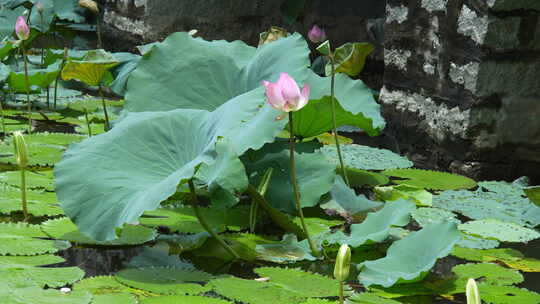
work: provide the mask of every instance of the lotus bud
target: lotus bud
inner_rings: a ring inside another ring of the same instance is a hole
[[[481,304],[481,301],[477,285],[474,279],[470,278],[467,283],[466,286],[466,290],[467,304]]]
[[[340,282],[346,281],[349,276],[350,269],[351,253],[350,247],[346,244],[342,244],[340,248],[337,255],[334,271],[334,278]]]
[[[27,145],[25,141],[24,137],[22,133],[17,131],[18,132],[14,132],[13,137],[13,142],[16,161],[21,168],[26,168],[28,164],[28,158]]]
[[[326,40],[326,35],[325,30],[321,28],[316,25],[315,25],[309,30],[308,35],[309,40],[313,42],[314,43],[319,43],[325,40]]]
[[[262,81],[262,83],[266,89],[266,94],[268,102],[273,108],[286,112],[297,111],[304,107],[308,103],[310,88],[306,83],[301,91],[295,81],[291,76],[286,73],[282,73],[276,83],[272,83],[267,81]]]
[[[44,6],[42,2],[37,2],[35,5],[35,7],[37,10],[39,14],[43,14],[44,10]]]
[[[30,29],[24,17],[20,15],[17,19],[15,27],[15,31],[17,36],[20,40],[27,40],[29,37],[30,33]]]
[[[94,13],[97,14],[99,13],[99,9],[97,4],[95,1],[91,0],[79,0],[79,4],[80,6],[88,9]]]

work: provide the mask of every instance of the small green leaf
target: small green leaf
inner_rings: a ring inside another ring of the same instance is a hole
[[[351,77],[355,77],[363,70],[367,56],[369,56],[376,48],[370,43],[365,42],[359,43],[358,42],[354,43],[349,43],[344,44],[336,49],[334,52],[335,62],[336,60],[335,71],[337,73],[344,73]],[[328,77],[332,74],[332,69],[330,61],[326,66],[325,70]]]

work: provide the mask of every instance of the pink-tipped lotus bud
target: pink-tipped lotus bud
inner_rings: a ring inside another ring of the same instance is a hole
[[[79,4],[80,6],[88,9],[94,13],[97,14],[99,13],[99,9],[97,4],[95,1],[91,0],[79,0]]]
[[[302,90],[301,90],[294,79],[286,73],[282,73],[276,83],[272,83],[267,81],[262,82],[266,89],[266,95],[269,104],[276,109],[286,112],[297,111],[304,107],[308,102],[310,89],[309,85],[305,84]]]
[[[321,28],[316,25],[314,25],[308,33],[308,39],[314,43],[319,43],[324,41],[325,39],[326,41],[326,35],[325,30]]]
[[[25,18],[23,16],[19,16],[17,19],[15,27],[15,31],[17,36],[20,40],[27,40],[29,37],[30,33],[30,29],[26,22]]]

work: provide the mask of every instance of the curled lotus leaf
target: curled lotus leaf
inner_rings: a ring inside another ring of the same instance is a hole
[[[103,50],[99,49],[90,51],[80,60],[68,60],[62,70],[62,79],[67,80],[75,79],[83,82],[88,85],[95,86],[99,85],[103,80],[107,72],[112,68],[119,64],[119,61],[111,54]]]

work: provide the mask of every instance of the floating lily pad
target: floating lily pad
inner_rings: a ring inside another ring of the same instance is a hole
[[[379,208],[383,205],[383,203],[370,200],[363,195],[356,195],[355,191],[347,186],[341,176],[337,176],[335,180],[334,185],[330,192],[332,200],[329,202],[321,206],[324,209],[329,209],[337,211],[341,216],[351,216],[358,213],[365,212]]]
[[[479,292],[481,296],[482,300],[489,304],[505,304],[528,303],[540,303],[540,294],[526,289],[512,286],[497,286],[486,284],[479,284]]]
[[[370,293],[364,292],[362,293],[357,293],[347,299],[348,303],[353,304],[351,303],[372,304],[397,304],[402,303],[391,299],[387,299],[379,296],[373,293]]]
[[[211,288],[198,284],[208,282],[213,276],[204,272],[189,268],[155,267],[145,267],[143,268],[132,268],[122,270],[116,274],[116,279],[123,284],[135,288],[159,294],[196,295],[209,290]]]
[[[52,171],[38,171],[34,172],[30,171],[26,171],[26,186],[30,189],[43,189],[49,191],[54,191],[53,176]],[[0,183],[4,183],[11,186],[20,187],[21,175],[20,171],[8,171],[6,172],[0,173]]]
[[[461,290],[465,290],[466,283],[469,278],[478,279],[483,278],[483,281],[488,284],[500,286],[518,284],[524,281],[523,275],[521,275],[519,271],[512,269],[506,268],[497,264],[491,263],[477,263],[479,264],[470,263],[468,264],[463,264],[453,267],[452,271],[459,277],[455,284]]]
[[[54,192],[46,192],[27,190],[27,203],[28,213],[36,217],[60,215],[64,212],[60,207]],[[19,188],[0,185],[0,213],[10,214],[9,213],[21,211],[22,207],[21,202],[21,192]]]
[[[350,167],[358,169],[371,170],[381,170],[403,168],[408,168],[413,166],[413,163],[406,158],[399,155],[389,150],[375,148],[354,144],[341,146],[341,151],[344,163],[346,167]],[[335,145],[328,145],[321,148],[320,150],[331,162],[337,166],[339,165],[339,160],[337,156],[337,150]]]
[[[524,243],[535,239],[540,238],[540,233],[532,229],[524,227],[514,223],[509,223],[494,219],[486,219],[484,220],[479,220],[471,221],[459,225],[460,230],[466,233],[488,239],[494,239],[505,242],[522,242]]]
[[[204,297],[200,296],[189,296],[171,295],[173,296],[168,296],[154,297],[148,298],[142,301],[141,304],[177,304],[181,303],[198,304],[232,304],[232,302],[227,301],[215,298]]]
[[[120,237],[111,241],[97,241],[92,239],[78,231],[76,225],[72,223],[70,219],[66,217],[49,220],[42,224],[42,230],[47,234],[54,238],[69,241],[80,244],[115,246],[136,245],[145,243],[154,239],[156,235],[155,231],[153,229],[141,226],[127,225],[119,232]]]
[[[402,178],[391,180],[397,184],[404,184],[417,187],[435,190],[446,190],[469,189],[477,186],[476,182],[473,180],[464,176],[443,172],[418,169],[396,169],[392,170],[386,170],[381,173],[391,177]]]
[[[263,278],[269,278],[271,282],[282,286],[286,289],[290,289],[306,297],[314,297],[314,298],[338,296],[339,283],[335,280],[333,278],[314,273],[308,272],[298,269],[292,269],[272,267],[263,267],[261,268],[257,268],[253,271]]]
[[[73,143],[79,142],[85,139],[87,137],[81,135],[66,133],[54,133],[45,132],[41,133],[33,133],[25,136],[25,140],[27,144],[32,145],[39,145],[64,146],[66,147]]]
[[[69,244],[60,241],[46,240],[47,236],[41,231],[40,226],[20,223],[15,224],[11,223],[0,223],[0,255],[33,255],[49,253],[54,253],[60,250],[69,248]]]
[[[386,257],[377,260],[364,262],[359,265],[361,272],[358,277],[359,281],[365,286],[376,285],[380,285],[384,287],[389,287],[401,281],[410,281],[418,278],[429,271],[434,265],[437,259],[444,257],[450,253],[453,247],[460,240],[460,235],[454,223],[439,223],[431,224],[416,232],[412,232],[409,236],[395,242],[389,247]]]
[[[261,260],[277,263],[292,263],[305,260],[314,261],[317,259],[312,254],[307,241],[298,242],[297,236],[290,234],[284,236],[282,242],[275,244],[261,244],[256,246],[255,249],[258,254],[257,258]]]
[[[13,268],[28,268],[36,266],[41,266],[59,263],[66,261],[62,257],[54,255],[37,255],[35,256],[0,256],[0,269]]]
[[[439,222],[452,222],[460,225],[461,221],[457,219],[455,214],[449,211],[443,209],[426,207],[427,208],[419,208],[413,211],[411,214],[414,220],[422,227],[432,223]]]
[[[56,145],[28,144],[28,158],[30,166],[43,165],[52,165],[60,160],[64,151],[64,147]],[[0,163],[15,164],[17,163],[14,157],[14,148],[11,142],[11,137],[2,145],[0,145]]]
[[[471,261],[488,262],[494,262],[501,263],[511,268],[526,272],[540,272],[540,260],[526,257],[519,251],[509,248],[502,248],[483,250],[455,247],[452,253],[454,256]]]
[[[140,290],[128,287],[120,283],[112,276],[95,276],[97,277],[86,278],[74,284],[73,289],[77,291],[87,291],[93,295],[93,304],[105,304],[109,303],[128,304],[136,304],[137,302],[135,295],[147,296],[145,292]]]
[[[153,227],[164,226],[168,227],[172,232],[195,233],[206,231],[200,224],[194,213],[193,208],[188,206],[179,206],[172,208],[163,208],[153,211],[146,212],[144,216],[140,219],[141,224]],[[234,231],[240,230],[249,226],[249,209],[242,207],[238,207],[230,210],[223,210],[216,208],[200,208],[201,214],[212,228],[222,231],[228,229]]]
[[[462,248],[481,249],[489,249],[496,248],[500,245],[499,241],[496,240],[486,239],[463,233],[462,234],[462,239],[458,242],[457,246],[464,247]]]
[[[34,286],[42,288],[46,286],[53,288],[61,287],[72,284],[77,281],[83,278],[84,274],[84,271],[77,267],[41,268],[43,267],[31,267],[29,268],[14,268],[0,269],[0,282],[4,288],[8,286],[13,287],[29,287]]]
[[[540,186],[536,186],[536,187],[525,188],[524,191],[527,195],[530,200],[538,206],[540,206]]]
[[[0,291],[0,297],[5,303],[14,304],[26,304],[30,303],[35,304],[89,304],[92,299],[92,295],[85,291],[76,291],[67,293],[63,293],[58,290],[52,289],[42,289],[38,287],[26,287],[24,288],[3,288]]]
[[[417,205],[422,206],[432,206],[432,194],[424,189],[413,186],[402,184],[402,185],[382,187],[375,187],[375,192],[379,200],[388,201],[392,201],[402,199],[414,201]]]

